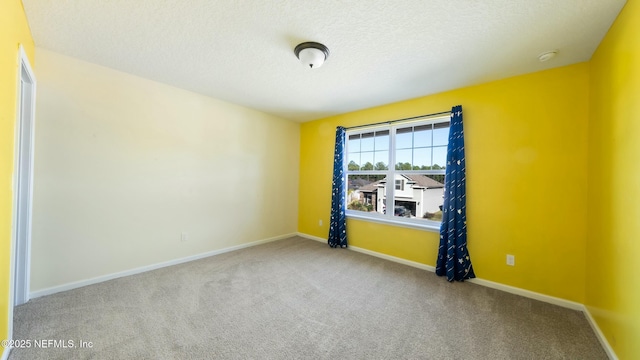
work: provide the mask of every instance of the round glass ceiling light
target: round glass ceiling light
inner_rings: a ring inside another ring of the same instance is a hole
[[[558,50],[551,50],[553,51],[548,51],[543,53],[538,56],[539,61],[541,62],[545,62],[553,58],[558,54]]]
[[[305,42],[300,44],[295,47],[294,52],[297,57],[305,67],[312,69],[320,67],[325,61],[329,55],[329,49],[325,45],[315,42]]]

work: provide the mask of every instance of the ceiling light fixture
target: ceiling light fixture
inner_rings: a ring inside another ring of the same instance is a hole
[[[329,56],[329,49],[325,45],[315,42],[305,42],[300,44],[295,47],[294,52],[297,57],[302,63],[306,67],[308,67],[312,69],[320,67]]]
[[[545,62],[553,58],[558,54],[558,50],[551,50],[553,51],[548,51],[543,53],[538,56],[538,60],[541,62]]]

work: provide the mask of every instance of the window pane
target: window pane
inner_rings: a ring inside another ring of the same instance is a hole
[[[348,175],[347,209],[365,212],[377,212],[381,214],[384,214],[385,192],[385,176],[381,174],[379,175]]]
[[[418,148],[414,149],[413,158],[413,168],[411,169],[418,170],[431,170],[431,147],[427,148]]]
[[[438,165],[440,169],[444,169],[446,167],[447,151],[447,146],[440,146],[438,147],[434,147],[433,150],[433,164],[434,170],[437,170],[435,165]]]
[[[348,144],[347,145],[349,153],[355,152],[359,152],[360,150],[360,135],[358,134],[356,135],[350,135],[348,140]]]
[[[376,151],[381,150],[388,150],[389,148],[389,131],[387,130],[385,131],[379,131],[375,133],[375,149]]]
[[[387,151],[376,151],[374,154],[374,170],[387,170],[388,168],[388,164],[389,152]]]
[[[404,190],[404,180],[402,179],[396,179],[395,182],[395,189],[398,190]]]
[[[397,129],[396,136],[396,149],[408,149],[412,148],[413,144],[412,139],[412,135],[413,135],[411,126],[408,128]]]
[[[414,128],[414,147],[422,147],[431,146],[432,130],[431,132],[432,125],[424,125],[422,126],[418,126]]]
[[[373,151],[374,149],[374,133],[373,132],[369,133],[361,134],[361,151]]]
[[[434,146],[443,145],[447,145],[448,143],[449,129],[449,123],[442,123],[438,124],[434,124],[433,137],[433,144]]]
[[[348,162],[347,169],[350,171],[359,170],[360,166],[360,153],[349,153],[348,156]]]
[[[396,169],[399,170],[410,170],[412,167],[412,149],[407,149],[403,150],[397,150],[396,153]]]
[[[362,152],[361,155],[361,170],[373,170],[374,158],[374,153],[372,152]]]
[[[396,181],[400,180],[404,180],[404,190],[394,190],[395,201],[394,208],[394,216],[433,220],[434,221],[442,221],[442,211],[444,188],[444,175],[401,174],[396,174]]]

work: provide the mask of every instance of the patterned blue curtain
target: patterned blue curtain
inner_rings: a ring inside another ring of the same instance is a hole
[[[458,105],[452,108],[446,167],[443,215],[440,232],[440,242],[436,267],[436,274],[440,276],[446,275],[448,281],[461,281],[475,277],[467,247],[466,204],[466,167],[465,162],[462,106]]]
[[[336,140],[334,156],[334,164],[332,192],[330,227],[328,239],[329,246],[334,248],[338,247],[347,248],[347,243],[345,205],[346,190],[343,160],[346,137],[346,131],[344,127],[337,127],[336,132]]]

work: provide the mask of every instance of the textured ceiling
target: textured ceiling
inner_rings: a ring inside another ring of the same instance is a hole
[[[363,1],[327,0],[323,1],[295,0],[112,0],[108,1],[68,0],[22,0],[36,45],[53,51],[297,121],[305,121],[412,98],[507,77],[588,60],[627,0],[433,0]],[[311,70],[303,67],[293,53],[293,47],[304,41],[320,41],[330,49],[331,55],[321,68]],[[539,53],[559,49],[557,57],[543,64],[536,59]]]

